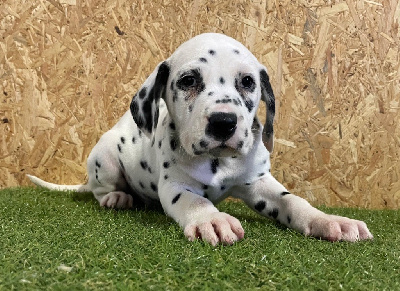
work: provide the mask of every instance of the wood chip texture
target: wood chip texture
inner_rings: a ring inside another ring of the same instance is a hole
[[[205,32],[221,32],[233,37],[245,44],[268,69],[277,100],[277,113],[275,123],[275,146],[272,158],[272,173],[292,192],[307,199],[315,205],[345,206],[371,208],[398,208],[400,204],[400,29],[400,0],[350,0],[344,1],[324,0],[240,1],[114,0],[2,0],[0,7],[0,188],[29,184],[25,174],[30,173],[53,182],[69,184],[80,183],[86,180],[86,158],[102,134],[112,127],[128,108],[132,96],[159,62],[168,57],[181,43],[198,34]],[[260,108],[260,118],[264,115],[264,108]]]

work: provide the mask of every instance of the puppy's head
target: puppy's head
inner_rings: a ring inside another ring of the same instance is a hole
[[[240,43],[229,37],[220,34],[208,33],[193,38],[180,46],[169,59],[159,65],[152,75],[148,78],[131,104],[131,112],[138,126],[142,128],[145,132],[150,133],[157,127],[158,117],[158,102],[161,97],[165,99],[169,113],[175,124],[176,130],[179,134],[180,143],[186,152],[191,155],[227,156],[247,154],[253,145],[255,137],[262,130],[255,113],[261,99],[267,103],[267,116],[263,138],[268,151],[272,151],[273,145],[273,121],[275,109],[275,103],[273,93],[266,70],[248,50]]]

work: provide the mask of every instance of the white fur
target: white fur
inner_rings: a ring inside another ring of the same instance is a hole
[[[341,240],[354,241],[373,238],[364,222],[326,214],[313,207],[303,199],[287,192],[283,186],[270,175],[270,154],[262,140],[262,128],[255,113],[261,99],[269,105],[266,127],[272,127],[274,106],[274,98],[264,67],[243,45],[229,37],[218,34],[202,34],[181,45],[169,59],[159,65],[142,86],[132,101],[131,111],[126,112],[116,125],[102,136],[88,157],[88,172],[89,180],[87,184],[67,186],[52,184],[33,176],[28,176],[33,183],[50,189],[61,190],[91,191],[102,206],[114,208],[132,208],[135,199],[141,199],[147,203],[160,202],[166,214],[170,216],[183,228],[185,236],[190,240],[200,238],[214,245],[219,243],[230,244],[243,238],[245,232],[237,219],[225,213],[220,213],[214,204],[230,196],[242,199],[253,209],[262,215],[275,219],[283,224],[307,235],[319,237],[333,241]],[[224,127],[229,114],[238,117],[232,135],[221,138],[228,130],[219,131],[210,125],[213,113],[223,114]],[[265,144],[272,150],[272,128]]]

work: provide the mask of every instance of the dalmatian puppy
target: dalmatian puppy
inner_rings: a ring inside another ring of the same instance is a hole
[[[132,208],[134,199],[140,199],[146,203],[160,202],[163,210],[179,224],[190,241],[201,239],[215,245],[219,243],[230,245],[244,237],[244,231],[238,219],[219,211],[214,205],[229,196],[241,199],[252,209],[263,216],[273,219],[308,236],[312,236],[332,241],[355,241],[373,238],[364,222],[324,213],[313,207],[303,199],[291,193],[270,174],[270,153],[273,148],[273,123],[275,108],[275,101],[266,68],[239,42],[223,34],[207,33],[197,36],[184,43],[166,60],[160,63],[133,98],[130,107],[114,127],[103,135],[88,157],[87,166],[89,179],[86,185],[59,185],[46,182],[34,176],[28,176],[33,183],[50,189],[92,192],[101,206],[120,209]],[[267,111],[266,123],[263,127],[255,114],[260,101],[266,102]]]

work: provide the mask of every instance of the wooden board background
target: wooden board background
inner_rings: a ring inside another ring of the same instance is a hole
[[[31,173],[56,183],[79,183],[86,180],[85,162],[90,150],[102,134],[110,128],[127,109],[133,94],[158,63],[169,56],[180,43],[202,32],[221,32],[240,40],[268,67],[277,100],[275,147],[272,160],[273,168],[272,173],[292,191],[316,204],[373,208],[396,208],[400,206],[400,127],[399,123],[400,95],[400,0],[355,0],[339,1],[323,0],[243,1],[111,0],[107,1],[93,0],[3,0],[0,5],[0,187],[6,187],[30,184],[24,174]]]

